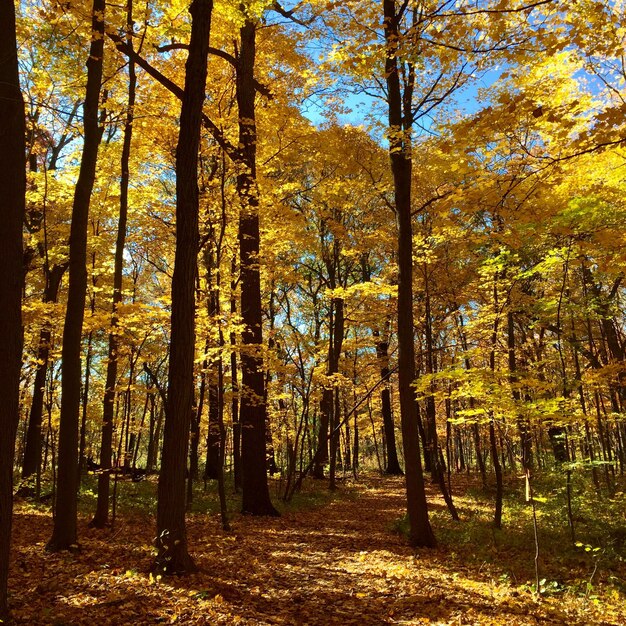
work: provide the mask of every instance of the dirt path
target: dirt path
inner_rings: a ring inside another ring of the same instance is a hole
[[[288,513],[277,519],[236,517],[232,535],[219,531],[215,517],[191,516],[188,539],[201,572],[188,577],[155,581],[146,573],[151,559],[152,519],[125,520],[113,534],[86,529],[84,522],[80,529],[83,551],[80,555],[42,553],[50,528],[49,517],[22,510],[16,517],[16,547],[12,583],[12,602],[17,623],[66,625],[187,624],[217,624],[325,626],[335,624],[346,626],[374,626],[386,624],[557,624],[620,623],[570,614],[556,602],[537,604],[528,593],[522,597],[514,588],[500,587],[476,570],[464,567],[457,556],[446,548],[414,552],[392,526],[404,511],[403,479],[369,477],[366,482],[349,489],[346,495],[316,509]]]
[[[413,551],[400,534],[393,531],[394,523],[405,511],[403,479],[369,477],[352,497],[339,499],[320,509],[287,515],[278,520],[246,520],[244,538],[228,557],[227,578],[223,580],[223,597],[239,607],[239,615],[256,616],[249,624],[286,624],[318,626],[337,624],[360,626],[388,624],[442,624],[537,623],[533,618],[527,619],[516,610],[511,614],[502,614],[503,606],[474,583],[469,584],[461,573],[448,571],[445,562],[445,554],[440,551]],[[220,564],[207,550],[201,562],[206,572]],[[255,554],[252,568],[248,560],[251,550]]]

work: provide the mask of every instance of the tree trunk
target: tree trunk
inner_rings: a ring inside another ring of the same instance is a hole
[[[384,31],[386,46],[385,74],[388,92],[389,120],[389,149],[394,185],[394,193],[398,230],[398,341],[399,389],[407,497],[407,509],[410,527],[409,538],[413,546],[435,547],[436,541],[429,520],[419,446],[415,396],[412,385],[415,378],[415,363],[413,319],[411,188],[412,161],[410,139],[412,120],[403,118],[402,109],[403,98],[396,56],[399,44],[399,28],[395,0],[384,0]]]
[[[428,451],[424,454],[430,454],[431,474],[433,479],[438,485],[453,519],[458,522],[459,516],[445,481],[444,470],[439,444],[436,420],[436,408],[434,395],[435,391],[435,384],[431,377],[430,391],[425,400],[425,407],[427,430],[429,438],[428,445]],[[426,352],[425,357],[426,373],[432,377],[435,373],[435,366],[431,311],[428,272],[424,267],[425,299],[425,344]]]
[[[15,24],[14,2],[0,2],[0,189],[2,196],[0,230],[0,336],[0,424],[2,435],[0,439],[0,621],[8,621],[7,585],[9,565],[9,552],[11,532],[14,446],[19,417],[19,387],[22,347],[21,299],[23,284],[22,226],[24,221],[26,180],[24,105],[19,83]]]
[[[219,418],[219,410],[221,399],[221,392],[219,387],[217,362],[213,358],[207,365],[206,377],[208,381],[208,425],[206,459],[204,474],[204,480],[218,480],[220,473],[219,464],[222,457]],[[219,316],[219,289],[217,283],[217,276],[212,275],[220,269],[216,267],[216,257],[211,249],[215,242],[210,241],[205,254],[206,275],[208,298],[208,316],[210,320],[217,320]]]
[[[241,367],[242,371],[240,405],[242,472],[242,512],[257,515],[279,515],[270,500],[267,478],[266,439],[265,427],[266,417],[264,374],[262,351],[262,312],[259,255],[260,240],[259,221],[259,203],[256,182],[256,141],[254,72],[256,40],[256,24],[247,18],[240,31],[241,44],[237,66],[237,98],[239,114],[239,144],[241,148],[241,170],[237,177],[237,190],[240,200],[239,235],[241,287],[241,314],[244,327],[242,338]]]
[[[379,338],[376,344],[376,351],[377,357],[380,367],[381,379],[386,381],[381,392],[381,404],[387,454],[385,473],[391,475],[403,475],[398,459],[395,432],[395,428],[393,419],[389,381],[390,374],[388,348],[389,350],[389,340],[387,336]],[[379,333],[373,333],[378,337]]]
[[[136,81],[135,65],[133,59],[129,57],[128,64],[129,81],[128,90],[128,99],[121,160],[120,200],[118,225],[115,254],[113,284],[111,329],[108,340],[108,356],[103,409],[100,456],[100,472],[98,476],[98,491],[96,511],[91,523],[94,527],[103,528],[108,524],[109,508],[110,476],[112,449],[115,391],[117,379],[119,345],[117,308],[122,301],[122,280],[128,208],[129,162],[133,128]],[[133,8],[132,0],[127,1],[127,44],[132,46],[132,35],[133,25],[132,12]]]
[[[515,333],[513,313],[509,311],[507,315],[507,339],[509,374],[509,381],[512,386],[512,394],[515,404],[519,405],[521,398],[520,391],[515,386],[518,380],[515,347]],[[520,436],[520,443],[522,466],[525,472],[533,470],[532,447],[532,438],[529,420],[525,417],[518,414],[517,418],[518,428]]]
[[[217,372],[217,368],[215,364],[211,364],[207,375],[209,380],[208,385],[208,422],[207,443],[206,458],[204,476],[204,480],[217,480],[219,476],[219,465],[221,456],[220,443],[219,413],[220,391],[218,387]]]
[[[180,127],[176,155],[176,239],[175,262],[172,284],[171,325],[171,349],[169,365],[167,399],[161,467],[158,488],[157,523],[157,554],[154,570],[167,574],[186,573],[195,569],[195,564],[188,553],[185,520],[185,483],[190,421],[192,416],[195,343],[195,286],[199,240],[198,223],[198,193],[197,178],[201,120],[205,91],[209,38],[213,0],[193,0],[189,10],[192,17],[192,23],[180,119]]]
[[[490,448],[496,480],[496,492],[494,516],[494,524],[495,528],[500,529],[502,525],[503,491],[503,481],[502,468],[498,452],[498,448],[495,427],[495,418],[492,411],[490,411],[489,431],[490,443]],[[494,320],[491,339],[491,347],[489,359],[490,367],[493,376],[495,376],[495,371],[496,367],[495,360],[499,322],[498,299],[498,273],[496,272],[494,279],[493,290]]]
[[[62,355],[62,398],[60,420],[58,464],[58,485],[55,502],[55,515],[53,533],[47,545],[48,550],[74,549],[77,543],[78,435],[81,387],[81,345],[87,285],[86,251],[88,219],[91,195],[95,180],[98,151],[103,129],[99,124],[98,115],[99,99],[103,68],[105,0],[94,0],[92,10],[92,38],[87,65],[87,83],[85,101],[83,106],[84,140],[80,169],[73,202],[69,251],[69,278],[68,297],[63,336]]]
[[[230,355],[231,387],[232,398],[231,403],[231,416],[233,431],[233,469],[234,487],[235,491],[240,491],[242,482],[241,457],[241,425],[239,417],[239,396],[238,373],[237,355],[236,346],[237,342],[235,332],[230,332],[230,344],[231,348]],[[231,263],[230,302],[230,312],[233,319],[237,313],[236,282],[235,276],[236,270],[236,259],[234,256]]]
[[[80,483],[86,460],[84,457],[86,444],[86,435],[88,408],[88,404],[91,376],[91,362],[93,354],[93,331],[90,331],[87,338],[87,347],[85,357],[85,372],[82,393],[82,401],[79,434],[78,465],[77,469],[78,475],[78,490],[80,487]],[[95,310],[95,302],[91,308],[92,315]]]
[[[332,375],[339,372],[339,363],[343,344],[345,320],[344,307],[344,301],[340,298],[333,298],[333,311],[334,309],[332,336],[330,352],[331,360],[329,364],[329,374]],[[330,399],[331,403],[330,422],[331,426],[330,447],[330,488],[335,489],[335,476],[339,443],[340,404],[339,399],[339,388],[333,384]],[[338,242],[335,242],[335,262],[338,263]]]
[[[40,333],[37,357],[38,361],[33,388],[33,393],[30,411],[22,471],[22,478],[26,479],[35,474],[41,464],[42,448],[42,427],[43,405],[46,375],[52,336],[52,331],[50,324],[46,322]],[[46,271],[46,284],[43,300],[47,304],[55,303],[58,297],[58,293],[62,277],[68,265],[54,265],[52,269]]]

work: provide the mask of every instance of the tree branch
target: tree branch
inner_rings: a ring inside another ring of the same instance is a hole
[[[120,37],[113,33],[106,33],[114,43],[117,49],[131,59],[144,70],[179,99],[182,100],[183,94],[183,89],[151,65]],[[233,161],[238,162],[240,159],[240,152],[234,145],[230,143],[223,133],[217,126],[207,115],[202,113],[202,121],[204,126],[214,138],[216,142]]]
[[[236,68],[237,66],[237,61],[234,56],[218,48],[208,47],[209,54],[216,56],[225,60]],[[157,51],[162,53],[174,50],[189,50],[189,45],[185,43],[173,43],[160,46],[154,46]],[[255,89],[269,100],[274,99],[270,89],[255,79],[253,79]]]

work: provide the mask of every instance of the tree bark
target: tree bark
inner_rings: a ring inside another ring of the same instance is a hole
[[[195,286],[199,240],[198,223],[198,189],[197,180],[199,143],[207,70],[207,62],[213,0],[193,0],[189,8],[192,22],[180,119],[180,127],[176,155],[176,239],[175,262],[172,284],[171,329],[171,348],[168,377],[168,387],[161,468],[158,487],[157,522],[157,555],[153,570],[166,574],[181,574],[195,570],[195,565],[188,552],[185,519],[185,484],[190,421],[192,417],[195,344]]]
[[[256,182],[256,140],[254,72],[256,43],[256,24],[247,18],[240,31],[241,44],[237,66],[237,98],[239,113],[239,144],[241,148],[241,170],[237,177],[237,190],[240,200],[239,236],[241,287],[241,313],[244,329],[242,336],[241,367],[242,372],[240,406],[242,470],[242,512],[255,515],[279,515],[270,500],[267,478],[266,439],[265,427],[266,417],[264,370],[262,352],[262,312],[259,258],[260,239],[259,222],[259,203]]]
[[[110,477],[112,450],[115,391],[117,380],[119,344],[118,327],[119,323],[117,309],[122,300],[122,280],[128,209],[128,193],[130,176],[129,163],[133,128],[136,81],[135,65],[133,59],[129,57],[128,64],[129,77],[127,110],[124,131],[121,162],[120,199],[118,226],[115,253],[113,283],[111,329],[108,340],[108,356],[103,409],[100,456],[100,472],[98,476],[98,491],[96,511],[91,523],[94,527],[102,528],[108,525],[109,510]],[[127,1],[127,45],[132,46],[133,21],[132,17],[133,7],[132,0]]]
[[[222,445],[219,422],[219,413],[221,398],[221,393],[218,382],[218,367],[214,358],[207,362],[207,367],[205,375],[208,385],[208,425],[206,459],[204,474],[204,480],[218,480],[220,473],[219,463],[222,457]],[[219,316],[219,289],[217,283],[217,273],[220,269],[216,267],[217,257],[213,252],[214,241],[210,241],[207,246],[205,256],[207,291],[207,311],[209,319],[217,320]]]
[[[16,433],[19,419],[19,387],[22,346],[21,298],[23,286],[23,265],[22,228],[25,212],[26,171],[25,150],[25,128],[24,105],[19,83],[14,2],[0,2],[0,191],[2,196],[0,230],[0,339],[0,425],[2,435],[0,439],[0,618],[3,622],[8,620],[7,588],[12,515],[13,464]]]
[[[83,106],[84,142],[79,175],[75,190],[72,213],[69,250],[69,278],[68,297],[63,336],[62,353],[62,398],[60,420],[58,466],[58,485],[55,502],[55,516],[52,536],[47,545],[49,551],[76,549],[77,538],[78,435],[81,387],[81,345],[87,285],[87,232],[90,201],[95,180],[98,152],[103,130],[98,121],[99,100],[103,69],[105,0],[94,0],[92,8],[92,38],[87,65],[87,83],[85,101]]]
[[[446,484],[443,463],[441,462],[442,456],[439,446],[436,418],[436,408],[434,394],[436,387],[431,377],[430,387],[431,391],[425,399],[425,408],[428,437],[428,446],[426,454],[430,454],[431,476],[438,484],[447,506],[454,520],[458,522],[459,516]],[[424,267],[425,301],[425,357],[426,373],[432,377],[435,372],[435,365],[430,294],[428,270]]]
[[[242,481],[241,458],[241,425],[239,415],[239,394],[236,333],[231,331],[229,339],[231,348],[230,355],[231,389],[232,396],[231,405],[231,416],[233,432],[233,468],[234,488],[237,493],[241,489]],[[237,313],[236,282],[235,276],[236,270],[236,258],[233,257],[231,264],[230,299],[230,307],[231,319],[235,317]]]
[[[387,381],[383,387],[381,393],[381,404],[387,454],[385,473],[391,475],[403,475],[398,459],[395,432],[392,410],[390,389],[388,380],[390,376],[388,351],[389,347],[389,341],[387,337],[379,338],[376,344],[376,352],[380,367],[381,378]]]
[[[495,427],[495,418],[492,410],[490,411],[489,432],[490,448],[496,480],[496,491],[494,517],[494,527],[501,530],[502,522],[503,496],[503,478],[502,467],[499,456]],[[494,274],[493,297],[494,312],[495,316],[492,330],[491,341],[491,348],[489,357],[490,369],[495,378],[496,364],[495,360],[499,325],[498,282],[498,273]]]
[[[43,405],[47,369],[52,337],[52,330],[50,324],[46,322],[40,333],[37,356],[38,361],[33,388],[33,393],[29,417],[22,471],[22,478],[26,479],[35,474],[41,464],[42,448],[42,427]],[[44,303],[51,304],[57,301],[60,284],[67,265],[54,265],[51,270],[46,269],[46,284],[43,299]]]
[[[415,396],[412,386],[415,378],[415,358],[413,324],[413,284],[411,197],[411,183],[412,163],[410,139],[412,120],[403,118],[402,108],[403,98],[396,56],[399,44],[399,24],[395,0],[383,0],[386,53],[385,71],[388,94],[389,148],[394,185],[394,194],[398,232],[398,343],[399,389],[407,497],[407,509],[410,529],[409,540],[413,546],[435,547],[436,541],[429,520],[419,446]]]
[[[515,345],[515,330],[513,313],[509,311],[507,315],[507,339],[509,374],[509,382],[513,386],[512,395],[514,401],[517,406],[521,400],[520,391],[515,386],[518,381],[516,356]],[[520,448],[521,452],[522,466],[525,472],[529,472],[533,469],[532,446],[532,435],[529,420],[522,415],[518,414],[517,419],[518,427],[520,438]]]

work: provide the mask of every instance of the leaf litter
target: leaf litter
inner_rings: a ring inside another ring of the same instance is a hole
[[[517,584],[498,574],[497,559],[478,566],[470,553],[476,546],[443,544],[436,550],[413,550],[394,526],[404,513],[404,482],[399,478],[368,475],[339,492],[331,501],[317,507],[286,512],[281,518],[235,517],[231,534],[222,532],[216,515],[193,514],[188,517],[189,546],[200,571],[186,577],[156,578],[148,573],[152,557],[153,519],[148,515],[130,515],[118,520],[115,531],[90,529],[85,518],[79,521],[81,552],[49,554],[43,550],[52,528],[50,516],[24,503],[16,503],[10,586],[12,613],[16,624],[64,626],[146,624],[322,626],[337,624],[345,626],[412,625],[529,625],[533,624],[616,625],[626,624],[626,603],[621,592],[595,599],[571,593],[538,598],[527,584]],[[441,500],[431,493],[431,507],[443,507]]]

